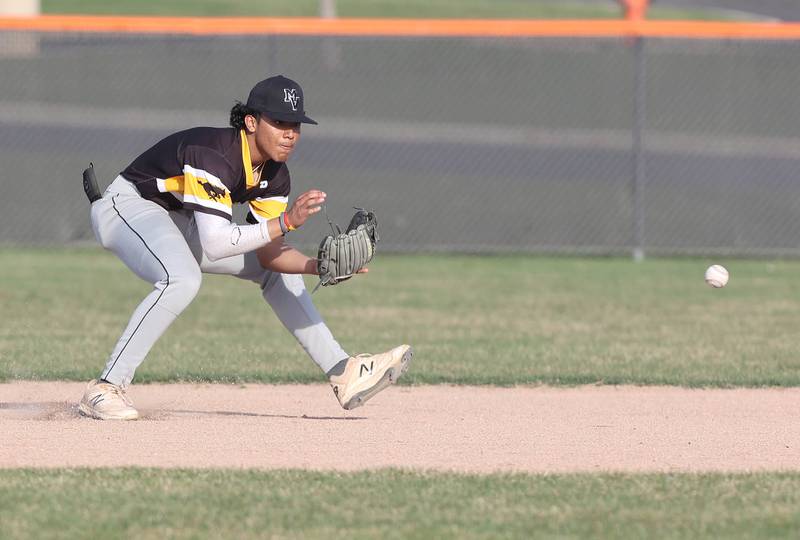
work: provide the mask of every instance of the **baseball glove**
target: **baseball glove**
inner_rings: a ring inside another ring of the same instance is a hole
[[[335,285],[350,278],[369,263],[375,254],[375,248],[379,238],[377,231],[377,222],[375,214],[357,207],[355,212],[345,232],[341,232],[341,228],[330,223],[334,234],[326,236],[322,241],[319,248],[317,266],[320,282],[316,287]]]

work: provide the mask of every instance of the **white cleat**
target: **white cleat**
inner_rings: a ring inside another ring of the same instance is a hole
[[[387,352],[375,355],[363,354],[349,359],[344,371],[341,375],[333,376],[329,379],[334,392],[340,404],[344,409],[349,410],[356,408],[364,404],[375,395],[397,381],[401,375],[407,371],[414,352],[410,345],[402,345]]]
[[[97,380],[91,380],[88,385],[79,406],[80,413],[89,417],[102,420],[135,420],[140,416],[122,388],[113,384]]]

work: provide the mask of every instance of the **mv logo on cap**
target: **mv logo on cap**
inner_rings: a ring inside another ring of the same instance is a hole
[[[284,101],[286,103],[290,103],[293,111],[297,111],[297,107],[298,97],[296,93],[296,89],[292,88],[290,89],[284,88],[284,96],[285,94]]]

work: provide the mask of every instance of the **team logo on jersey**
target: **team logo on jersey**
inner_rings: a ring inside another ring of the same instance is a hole
[[[297,105],[299,98],[296,93],[296,89],[292,88],[293,89],[286,89],[285,87],[284,91],[285,97],[284,102],[291,104],[293,111],[297,111]]]
[[[265,189],[268,187],[269,183],[269,181],[267,180],[262,180],[259,185],[260,189]]]
[[[209,198],[215,201],[219,200],[225,196],[225,191],[219,187],[215,186],[208,182],[204,182],[198,178],[198,183],[206,192]]]

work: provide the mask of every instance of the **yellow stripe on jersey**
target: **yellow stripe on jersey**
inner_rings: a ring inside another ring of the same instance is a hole
[[[179,193],[183,194],[184,190],[184,177],[185,176],[181,175],[168,178],[163,180],[163,184],[164,190],[168,192]]]
[[[232,215],[232,201],[230,193],[227,189],[217,177],[206,171],[186,165],[184,165],[184,203],[193,203],[228,215]]]
[[[283,212],[286,210],[288,203],[288,197],[272,197],[274,198],[260,199],[256,199],[249,202],[252,213],[260,220],[276,218]]]
[[[255,181],[253,173],[253,165],[252,165],[248,142],[245,134],[245,130],[243,128],[240,132],[242,151],[242,157],[246,180],[246,188],[250,188],[255,186]]]

